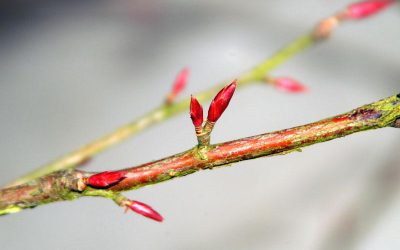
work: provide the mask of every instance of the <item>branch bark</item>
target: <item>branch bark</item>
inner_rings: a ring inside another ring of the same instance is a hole
[[[200,170],[223,166],[237,162],[267,156],[289,153],[310,145],[335,139],[355,133],[367,130],[388,127],[399,127],[400,123],[400,94],[398,94],[355,109],[346,113],[312,123],[292,128],[245,138],[204,147],[195,147],[184,152],[138,166],[119,170],[125,173],[126,178],[115,185],[104,189],[98,189],[85,185],[82,180],[94,174],[71,169],[59,171],[31,181],[28,183],[0,190],[0,214],[7,214],[55,201],[70,200],[85,196],[100,196],[112,199],[118,203],[120,192],[134,189],[194,173]]]

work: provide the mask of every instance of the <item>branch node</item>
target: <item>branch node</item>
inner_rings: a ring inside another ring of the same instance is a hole
[[[312,33],[313,38],[317,41],[328,39],[331,35],[334,29],[339,25],[340,21],[340,20],[337,15],[335,15],[324,19],[318,23],[318,24],[314,29]]]
[[[210,145],[199,145],[194,148],[195,157],[200,160],[203,161],[207,161],[208,159],[207,152],[211,149]]]
[[[87,177],[84,177],[76,179],[73,183],[73,185],[76,189],[76,190],[80,192],[84,191],[87,187],[86,183],[88,182],[88,178]]]

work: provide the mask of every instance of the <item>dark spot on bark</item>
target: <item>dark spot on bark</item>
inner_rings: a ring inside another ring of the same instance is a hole
[[[392,105],[395,105],[399,103],[400,101],[400,93],[396,95],[397,99],[396,98],[393,102],[392,100]]]
[[[359,109],[355,111],[351,116],[352,119],[377,119],[383,115],[375,110],[369,109]]]

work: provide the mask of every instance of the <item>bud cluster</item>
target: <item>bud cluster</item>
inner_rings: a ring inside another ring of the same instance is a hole
[[[237,80],[234,80],[232,83],[224,87],[214,98],[209,107],[208,112],[207,119],[203,127],[203,108],[195,97],[191,96],[190,111],[190,116],[193,124],[195,128],[196,133],[200,145],[205,145],[209,144],[210,134],[212,130],[214,125],[221,116],[229,104],[232,97],[236,88]]]

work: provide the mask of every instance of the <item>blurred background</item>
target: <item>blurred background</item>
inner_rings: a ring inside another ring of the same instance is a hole
[[[226,79],[231,79],[253,66],[298,36],[308,31],[321,19],[345,7],[350,1],[313,0],[307,1],[186,1],[182,0],[164,1],[133,0],[97,1],[85,0],[77,1],[17,0],[0,2],[0,115],[1,185],[134,119],[160,104],[169,90],[177,72],[186,65],[191,69],[190,82],[185,94],[195,93]],[[128,197],[150,204],[167,219],[159,224],[132,213],[126,214],[111,201],[100,198],[85,198],[72,202],[55,203],[0,218],[0,249],[196,249],[400,249],[400,185],[399,130],[389,128],[355,134],[344,138],[306,148],[302,152],[238,163],[231,167],[202,172],[161,184],[126,193]],[[292,76],[310,87],[309,93],[294,95],[280,92],[267,85],[259,84],[238,91],[213,133],[212,142],[220,142],[303,124],[334,115],[399,92],[400,74],[400,25],[399,5],[375,17],[357,22],[349,22],[338,28],[329,40],[300,54],[273,72],[273,76]],[[186,113],[150,129],[96,157],[85,169],[93,171],[114,169],[137,165],[188,149],[196,143],[191,121]]]

